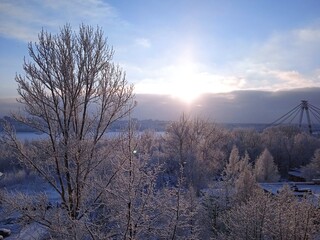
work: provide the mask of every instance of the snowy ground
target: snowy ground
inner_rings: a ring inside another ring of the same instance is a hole
[[[24,239],[22,240],[41,239],[46,234],[46,230],[37,223],[32,223],[25,226],[21,226],[18,224],[19,220],[19,214],[15,213],[7,216],[2,207],[0,201],[0,228],[5,228],[11,230],[11,235],[4,240],[17,240]],[[0,190],[4,190],[13,193],[17,192],[21,192],[30,195],[37,194],[41,192],[46,194],[50,202],[53,203],[59,202],[59,198],[55,191],[54,192],[49,185],[45,183],[39,178],[35,176],[27,177],[22,181],[20,180],[12,184],[8,185],[3,183]]]

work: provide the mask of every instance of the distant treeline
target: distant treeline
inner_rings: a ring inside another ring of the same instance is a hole
[[[143,120],[133,119],[132,121],[134,122],[137,129],[137,130],[142,131],[149,129],[151,129],[158,132],[162,132],[165,131],[166,127],[170,122],[169,121],[153,120],[149,119],[147,120]],[[3,130],[3,123],[6,121],[13,125],[16,131],[19,132],[37,132],[37,130],[30,127],[25,124],[22,123],[17,121],[11,117],[7,116],[0,118],[0,132],[4,131]],[[110,127],[110,131],[122,131],[127,128],[128,124],[128,120],[118,120]]]
[[[133,121],[138,131],[144,131],[149,129],[158,132],[164,132],[169,125],[172,121],[159,120],[155,120],[151,119],[141,120],[135,118],[131,120]],[[239,128],[250,129],[260,132],[271,126],[269,124],[255,123],[219,123],[223,128],[231,130]],[[7,116],[0,118],[0,132],[4,131],[2,125],[6,120],[13,125],[17,132],[36,132],[38,131],[24,124],[17,121],[11,117]],[[126,129],[128,125],[128,120],[118,120],[110,127],[109,131],[122,131]],[[313,125],[313,133],[319,133],[320,125]],[[307,128],[305,125],[303,128]]]

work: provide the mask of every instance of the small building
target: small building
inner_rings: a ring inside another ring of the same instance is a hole
[[[316,205],[319,206],[320,202],[320,185],[315,183],[316,182],[279,182],[275,183],[259,183],[259,185],[265,192],[269,192],[273,195],[278,195],[281,191],[285,185],[289,185],[290,189],[292,190],[294,195],[297,197],[305,197],[309,196]]]
[[[296,169],[291,169],[288,173],[288,180],[294,182],[306,182],[306,180],[301,171],[301,169],[295,168]]]

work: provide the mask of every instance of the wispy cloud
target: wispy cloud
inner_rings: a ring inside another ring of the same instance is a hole
[[[135,44],[144,48],[149,48],[151,47],[151,43],[149,39],[145,38],[138,38],[136,39],[135,40]]]
[[[21,0],[1,0],[0,5],[0,33],[3,37],[12,38],[24,41],[31,41],[36,40],[38,34],[42,27],[51,32],[56,32],[58,28],[67,22],[76,27],[83,22],[94,26],[99,25],[106,31],[107,36],[113,35],[112,44],[116,43],[116,60],[121,62],[127,72],[129,81],[135,83],[137,92],[171,93],[176,91],[179,87],[191,92],[223,92],[248,89],[273,90],[306,87],[320,86],[319,62],[320,50],[320,24],[316,23],[312,25],[280,32],[274,32],[264,40],[260,40],[253,45],[252,41],[239,43],[239,50],[242,44],[244,50],[234,54],[232,49],[224,49],[216,52],[220,53],[214,56],[214,49],[209,48],[215,45],[210,40],[210,46],[203,46],[207,41],[196,41],[209,36],[201,36],[193,35],[189,38],[181,37],[179,32],[172,34],[155,34],[148,32],[143,35],[141,30],[122,19],[115,8],[107,2],[102,0],[71,0],[67,1],[61,0],[31,0],[27,1]],[[219,62],[219,66],[215,66],[215,62]],[[224,57],[223,52],[230,57]],[[161,36],[166,36],[162,40]]]
[[[40,17],[40,13],[36,11],[29,5],[23,2],[15,1],[16,2],[10,1],[0,1],[0,31],[1,35],[6,37],[19,39],[20,40],[25,40],[29,41],[34,39],[36,35],[35,26],[41,25]],[[32,4],[32,2],[29,3]]]
[[[243,89],[258,89],[271,90],[290,89],[304,87],[320,87],[320,79],[317,73],[319,69],[320,41],[320,25],[317,25],[280,33],[275,33],[269,38],[252,49],[248,56],[233,63],[233,67],[230,69],[231,75],[241,76],[247,83],[243,85]]]
[[[109,4],[100,0],[86,0],[88,1],[74,0],[67,1],[59,0],[52,1],[48,0],[34,0],[26,1],[18,0],[14,1],[6,0],[0,1],[0,34],[5,37],[26,41],[35,40],[39,31],[43,27],[53,32],[57,31],[59,27],[63,26],[67,22],[73,25],[77,26],[82,22],[93,25],[97,25],[114,24],[122,21],[117,16],[116,10],[112,8]]]
[[[216,66],[213,61],[201,61],[201,57],[186,56],[186,51],[182,51],[182,55],[177,51],[172,50],[171,54],[171,58],[165,56],[161,53],[158,61],[151,63],[146,63],[143,67],[132,62],[126,64],[129,78],[135,82],[137,92],[144,93],[148,92],[169,94],[176,91],[202,92],[225,92],[235,90],[274,90],[292,89],[304,87],[320,87],[319,61],[320,51],[320,25],[314,25],[282,32],[275,32],[266,39],[256,43],[244,54],[236,59],[232,59]],[[186,61],[181,63],[175,61],[181,59]]]
[[[257,61],[264,62],[268,62],[274,66],[274,67],[290,69],[304,69],[308,70],[313,67],[318,66],[318,59],[320,52],[320,25],[309,26],[305,27],[306,28],[295,29],[291,31],[273,34],[257,51],[255,57]]]

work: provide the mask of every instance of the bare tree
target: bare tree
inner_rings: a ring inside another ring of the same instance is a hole
[[[193,188],[185,189],[184,184],[185,179],[183,176],[183,172],[184,168],[181,165],[178,181],[175,187],[168,187],[161,190],[158,194],[159,201],[158,206],[161,207],[161,221],[159,221],[159,225],[163,227],[162,228],[158,236],[162,239],[198,239],[199,231],[199,224],[197,215],[199,211],[199,203]]]
[[[100,191],[92,191],[89,182],[96,177],[96,172],[100,165],[106,160],[105,153],[100,147],[108,129],[113,122],[128,115],[135,105],[133,98],[133,87],[127,83],[124,71],[112,62],[114,51],[107,43],[100,28],[95,29],[89,26],[81,25],[78,32],[73,32],[71,26],[67,25],[61,28],[59,34],[53,35],[43,30],[39,33],[39,43],[29,43],[28,47],[30,60],[25,59],[23,66],[25,75],[17,75],[15,79],[18,85],[18,92],[21,97],[17,100],[24,105],[25,114],[21,113],[13,115],[16,120],[27,125],[48,136],[46,140],[34,144],[27,149],[18,141],[10,127],[6,126],[7,135],[4,140],[15,152],[20,161],[28,167],[34,170],[46,180],[59,195],[62,203],[67,210],[69,218],[78,220],[85,216],[86,206],[88,198],[98,200],[101,195]]]
[[[171,172],[175,173],[176,179],[179,174],[179,169],[182,165],[184,169],[183,173],[188,187],[193,185],[198,195],[200,190],[206,186],[210,178],[213,179],[222,169],[225,163],[225,158],[223,150],[226,141],[226,135],[225,131],[216,125],[205,120],[196,118],[190,119],[183,114],[179,120],[179,121],[172,123],[168,128],[164,138],[165,142],[165,150],[167,154],[168,162],[167,160],[168,169],[172,169]]]
[[[151,142],[152,136],[147,133],[138,134],[130,127],[129,131],[119,137],[120,141],[115,145],[112,152],[109,156],[111,160],[109,165],[105,166],[105,170],[112,169],[119,169],[111,184],[106,185],[104,177],[93,183],[99,186],[103,192],[103,196],[99,202],[99,208],[95,223],[90,226],[91,231],[95,236],[99,236],[98,233],[104,232],[106,238],[125,239],[179,239],[179,237],[191,238],[196,236],[198,232],[197,222],[195,216],[197,212],[197,208],[198,202],[193,191],[184,188],[183,180],[183,168],[181,165],[177,186],[173,187],[156,188],[156,182],[162,170],[162,165],[152,160],[150,154],[152,149]]]
[[[257,131],[253,129],[237,128],[231,131],[231,135],[233,139],[235,145],[238,147],[240,155],[242,155],[247,151],[251,159],[255,159],[262,150],[263,150],[262,145],[262,141],[261,134]]]

